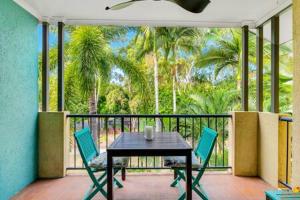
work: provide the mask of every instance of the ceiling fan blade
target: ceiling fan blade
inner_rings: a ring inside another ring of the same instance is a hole
[[[107,7],[104,9],[109,10],[119,10],[127,7],[137,2],[142,1],[146,1],[144,0],[129,0],[131,1],[124,2],[114,5],[110,7]]]
[[[201,13],[207,6],[210,2],[210,0],[166,0],[172,2],[178,5],[186,10],[190,12],[197,13]]]

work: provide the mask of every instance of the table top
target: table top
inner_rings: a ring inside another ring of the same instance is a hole
[[[143,133],[121,133],[118,137],[107,149],[111,151],[116,150],[145,150],[149,151],[154,150],[192,150],[192,148],[182,137],[179,133],[175,132],[163,132],[161,133],[155,133],[154,135],[154,139],[151,141],[146,140]]]

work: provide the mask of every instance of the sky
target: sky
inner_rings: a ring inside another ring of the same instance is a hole
[[[41,52],[42,52],[42,25],[38,25],[38,51]],[[50,47],[55,46],[57,43],[57,37],[55,33],[51,32],[49,32],[49,43]]]
[[[110,45],[114,52],[115,52],[120,48],[127,46],[132,38],[134,37],[135,33],[133,30],[129,31],[123,41],[114,41],[110,43]],[[118,78],[116,77],[123,76],[124,76],[124,72],[120,69],[114,66],[111,73],[112,77],[111,81],[114,83],[122,85],[122,84]],[[56,33],[50,30],[52,29],[50,27],[49,36],[49,44],[50,48],[56,46],[57,44],[57,33]],[[38,28],[38,52],[41,53],[42,51],[42,25],[39,25]],[[70,39],[70,35],[67,33],[65,33],[65,41],[69,41]]]
[[[128,32],[125,39],[122,41],[117,41],[111,42],[111,48],[114,50],[121,48],[128,45],[129,41],[134,37],[135,33],[132,29],[131,31]],[[55,32],[51,32],[50,30],[49,35],[49,43],[50,47],[57,45],[57,35]],[[38,28],[38,51],[41,52],[42,52],[42,25],[39,25]],[[66,32],[65,39],[67,42],[70,38],[70,36]]]

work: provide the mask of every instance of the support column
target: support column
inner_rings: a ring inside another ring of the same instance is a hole
[[[58,104],[57,102],[58,107],[58,111],[64,111],[64,23],[62,22],[58,22],[58,96],[57,94],[58,100]]]
[[[293,76],[294,80],[293,101],[293,116],[294,120],[293,127],[293,133],[292,150],[293,154],[292,175],[292,185],[295,186],[299,186],[300,184],[300,128],[300,109],[299,105],[300,99],[300,19],[300,1],[298,0],[294,0],[293,3],[293,27],[294,31],[293,35],[294,43],[294,72]]]
[[[242,109],[243,111],[247,111],[249,110],[248,106],[249,98],[248,85],[249,67],[249,61],[248,63],[249,57],[249,28],[248,26],[244,26],[242,29]]]
[[[67,118],[68,112],[39,112],[39,121],[38,144],[38,153],[39,151],[38,159],[38,178],[60,178],[65,176],[69,158],[69,153],[68,149],[69,145],[70,129],[69,119]]]
[[[43,32],[42,35],[42,111],[48,111],[49,109],[49,25],[47,22],[43,22],[42,27]]]
[[[263,110],[263,27],[261,26],[257,28],[256,41],[256,66],[257,64],[256,73],[256,109],[257,111],[262,112]]]
[[[271,18],[271,112],[275,113],[279,113],[279,16],[275,16]]]
[[[232,118],[230,122],[231,129],[229,134],[231,143],[229,152],[230,154],[230,161],[232,165],[233,174],[236,176],[258,176],[258,170],[257,168],[258,164],[258,146],[257,142],[258,134],[258,112],[232,112]]]

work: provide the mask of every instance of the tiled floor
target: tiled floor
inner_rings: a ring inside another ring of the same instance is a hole
[[[211,200],[260,200],[265,199],[264,195],[264,191],[273,188],[258,178],[235,177],[227,174],[208,174],[203,177],[202,182],[204,188],[207,192]],[[64,178],[51,180],[40,180],[32,184],[26,188],[12,199],[17,200],[76,200],[82,199],[91,182],[87,176],[79,175],[70,176],[70,175]],[[120,189],[116,189],[114,194],[116,200],[173,200],[178,198],[178,189],[169,187],[169,185],[172,180],[173,175],[149,175],[145,174],[141,175],[135,175],[129,174],[126,181],[124,183],[124,188]],[[96,195],[95,199],[101,200],[104,199],[101,195]],[[194,193],[193,199],[199,199]]]

